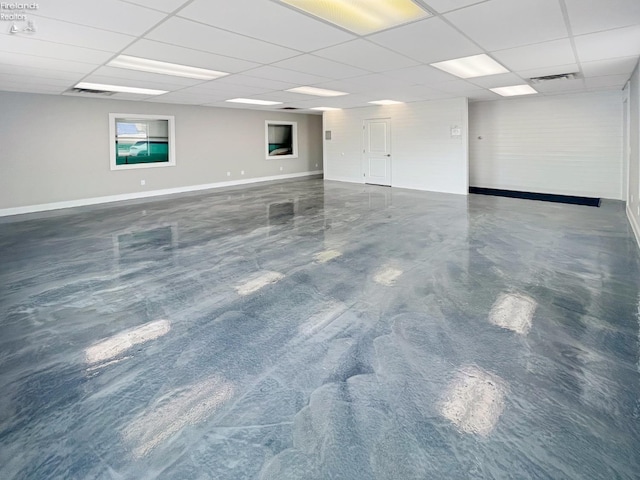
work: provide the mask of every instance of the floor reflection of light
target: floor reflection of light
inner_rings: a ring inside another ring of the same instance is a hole
[[[441,405],[441,414],[453,423],[461,430],[466,433],[475,434],[486,436],[494,429],[504,408],[504,398],[506,389],[505,382],[498,377],[482,370],[475,366],[468,366],[461,369],[448,387],[443,401]]]
[[[314,255],[314,259],[316,263],[322,264],[339,257],[342,255],[342,252],[335,250],[325,250]]]
[[[87,363],[92,364],[112,359],[136,345],[148,342],[167,334],[170,330],[170,322],[167,320],[159,320],[147,323],[133,329],[121,332],[98,343],[89,347],[85,351],[85,359]]]
[[[333,301],[330,302],[321,306],[306,322],[300,325],[299,332],[304,336],[311,336],[316,334],[332,323],[337,318],[346,311],[349,309],[344,303]]]
[[[204,421],[232,397],[234,389],[231,383],[217,376],[213,376],[201,382],[174,390],[156,401],[154,406],[140,415],[128,424],[122,433],[123,439],[131,446],[134,457],[139,458],[144,457],[156,447],[188,425],[193,425]]]
[[[386,286],[390,286],[394,285],[397,279],[402,275],[403,271],[392,267],[385,267],[377,272],[374,277],[374,281],[379,284]]]
[[[283,274],[276,272],[267,272],[257,277],[249,280],[243,284],[235,287],[238,294],[242,296],[248,295],[255,292],[268,285],[275,283],[284,278]]]
[[[500,327],[511,330],[522,335],[526,335],[530,330],[532,323],[532,319],[537,306],[536,301],[527,295],[521,294],[511,294],[501,293],[492,307],[489,316],[489,321],[493,324]]]

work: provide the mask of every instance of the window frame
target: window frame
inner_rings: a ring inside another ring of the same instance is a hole
[[[265,157],[267,160],[276,159],[283,159],[298,158],[298,139],[297,122],[295,121],[265,120]],[[288,125],[292,127],[292,153],[285,155],[270,155],[269,146],[269,125]]]
[[[110,169],[113,171],[146,168],[171,167],[176,166],[175,145],[175,117],[171,115],[157,115],[126,113],[109,113],[109,134],[110,156]],[[122,119],[131,120],[140,120],[144,121],[151,120],[168,120],[168,162],[155,162],[117,165],[116,137],[117,131],[117,121]]]

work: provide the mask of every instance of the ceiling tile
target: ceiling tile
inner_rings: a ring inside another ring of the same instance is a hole
[[[485,88],[495,88],[508,86],[517,85],[524,83],[521,77],[513,73],[505,73],[507,74],[502,74],[473,78],[466,80],[469,82],[480,87]]]
[[[150,39],[195,49],[261,63],[270,63],[298,55],[299,52],[213,27],[179,18],[171,18],[145,36]]]
[[[287,59],[272,65],[274,66],[294,70],[308,74],[321,76],[333,79],[341,79],[363,75],[368,73],[367,71],[348,65],[342,63],[336,62],[310,54],[306,54]]]
[[[368,36],[367,39],[402,54],[424,63],[430,63],[483,53],[482,49],[469,40],[456,30],[439,18],[430,18],[425,20],[413,23],[376,34]]]
[[[506,67],[513,71],[534,69],[574,63],[576,62],[575,56],[569,39],[562,39],[553,41],[499,51],[491,52],[492,56]]]
[[[136,5],[126,3],[116,0],[47,0],[40,3],[39,8],[31,16],[38,18],[50,18],[72,23],[136,36],[140,35],[165,18],[165,14]]]
[[[355,107],[366,106],[370,98],[369,96],[363,95],[348,95],[346,96],[336,97],[318,98],[307,103],[302,103],[302,105],[308,105],[312,103],[312,106],[326,106],[338,108],[351,108]]]
[[[0,73],[0,85],[17,84],[21,84],[25,86],[43,86],[60,89],[61,91],[69,87],[69,81],[67,80],[56,78],[36,78],[24,75],[17,75],[2,73]]]
[[[618,87],[622,90],[626,83],[629,79],[630,75],[624,74],[622,75],[613,75],[601,76],[597,77],[585,78],[584,82],[587,88],[616,87]]]
[[[141,39],[122,52],[123,54],[162,61],[175,63],[220,71],[231,73],[235,73],[254,68],[261,64],[256,63],[220,55],[154,41],[145,39]]]
[[[335,88],[329,87],[326,85],[338,85],[347,92],[368,92],[393,89],[398,90],[412,85],[412,83],[393,77],[380,74],[369,74],[367,75],[348,79],[337,82],[329,82],[316,85],[322,88],[327,88],[340,90],[340,88]]]
[[[638,56],[632,56],[630,57],[626,57],[588,62],[583,62],[581,65],[585,77],[595,77],[607,75],[625,75],[629,77],[638,62]]]
[[[62,87],[43,84],[27,84],[19,82],[0,82],[0,91],[17,92],[31,93],[52,94],[59,94],[63,92],[66,88]]]
[[[256,98],[265,99],[273,101],[286,102],[296,102],[305,101],[314,97],[307,95],[292,92],[282,91],[274,91],[258,95],[254,95],[250,98]]]
[[[560,79],[561,80],[555,80],[547,81],[537,84],[532,87],[540,93],[559,93],[575,91],[583,91],[585,88],[583,79],[564,80]]]
[[[306,85],[318,83],[329,80],[328,78],[304,73],[272,66],[264,66],[244,72],[245,75],[270,80],[274,80],[286,83],[293,83],[299,85]]]
[[[188,93],[210,95],[220,95],[224,97],[244,97],[267,93],[274,91],[273,89],[264,88],[231,84],[225,84],[221,83],[217,81],[206,82],[192,87],[187,87],[180,90],[181,92]]]
[[[232,75],[223,77],[215,80],[216,84],[222,84],[255,87],[265,90],[284,90],[298,86],[294,83],[282,82],[280,81],[263,79],[242,74]]]
[[[133,41],[134,37],[131,36],[83,26],[46,18],[38,18],[35,22],[37,30],[33,37],[27,37],[45,41],[49,41],[58,44],[62,44],[71,45],[110,52],[117,52],[121,50]],[[0,39],[6,36],[12,36],[8,33],[8,29],[0,31]]]
[[[129,79],[97,74],[92,74],[82,79],[85,82],[132,87],[141,88],[145,88],[170,91],[185,88],[181,85],[162,82],[154,82],[135,79]]]
[[[147,82],[150,84],[162,84],[176,88],[195,85],[203,83],[203,80],[167,75],[132,70],[112,67],[101,67],[92,72],[92,76],[102,76],[125,81],[132,80],[139,82]]]
[[[278,3],[269,1],[237,0],[226,2],[223,9],[218,3],[207,0],[196,0],[178,13],[180,16],[255,38],[307,52],[337,44],[356,38],[355,36]]]
[[[574,39],[578,56],[580,62],[586,62],[628,56],[635,56],[640,55],[640,24],[635,26],[622,28],[603,32],[579,36]]]
[[[186,93],[182,91],[172,92],[166,94],[149,97],[146,101],[165,103],[194,104],[201,104],[216,100],[216,96],[212,95],[208,97],[202,94]]]
[[[569,19],[572,29],[574,35],[590,33],[622,27],[640,24],[640,1],[636,0],[565,0],[568,12]]]
[[[19,66],[31,67],[43,69],[49,69],[80,73],[88,73],[97,67],[91,64],[47,58],[21,54],[4,52],[0,52],[0,64],[14,65]]]
[[[0,58],[0,73],[6,74],[21,75],[37,78],[48,79],[46,78],[65,80],[69,82],[76,82],[86,75],[86,72],[77,72],[58,70],[50,68],[40,68],[22,65],[20,66],[7,63]]]
[[[123,0],[125,1],[142,6],[159,10],[166,12],[172,12],[181,6],[189,2],[189,0]]]
[[[439,13],[443,13],[483,2],[488,0],[425,0],[425,2],[428,6],[431,11],[434,11]]]
[[[505,99],[506,98],[488,90],[478,90],[480,91],[475,91],[471,93],[467,96],[470,102],[485,101],[490,101],[494,100]]]
[[[444,83],[439,84],[434,86],[435,89],[446,93],[459,94],[467,94],[471,92],[476,92],[479,90],[485,90],[475,85],[464,80],[452,80],[452,81]]]
[[[315,55],[351,65],[374,72],[380,72],[417,65],[419,63],[384,48],[362,39],[356,40],[315,52]]]
[[[563,15],[559,0],[519,0],[515,2],[511,0],[491,0],[491,1],[468,7],[445,15],[446,18],[484,48],[490,51],[499,50],[568,37]]]
[[[103,51],[80,47],[49,42],[40,40],[36,37],[13,36],[7,35],[0,35],[0,51],[64,60],[88,63],[96,65],[101,64],[113,57],[113,53]]]
[[[384,75],[403,80],[413,84],[422,84],[427,85],[449,81],[456,79],[456,77],[430,66],[422,65],[411,67],[390,71],[384,73]]]
[[[385,91],[384,89],[368,94],[370,100],[375,100],[388,99],[405,102],[410,102],[426,100],[430,100],[450,97],[452,95],[423,85],[412,85],[412,86],[396,89],[393,91]]]

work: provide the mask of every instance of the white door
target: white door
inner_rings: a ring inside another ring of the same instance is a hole
[[[365,183],[378,185],[391,186],[391,160],[390,131],[391,123],[390,119],[369,119],[364,121],[363,165],[364,171]]]

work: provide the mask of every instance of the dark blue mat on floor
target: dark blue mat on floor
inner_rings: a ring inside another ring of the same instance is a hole
[[[501,196],[505,197],[526,199],[551,202],[571,204],[600,207],[601,198],[561,195],[540,193],[486,188],[476,187],[469,187],[469,193],[486,195]]]

